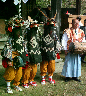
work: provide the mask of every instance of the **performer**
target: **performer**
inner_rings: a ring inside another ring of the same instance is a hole
[[[55,70],[55,61],[56,53],[59,53],[57,52],[61,50],[61,45],[58,49],[57,46],[57,42],[59,44],[57,35],[56,34],[55,27],[55,23],[53,19],[51,19],[51,20],[47,22],[48,23],[44,25],[44,33],[42,37],[43,37],[42,44],[42,61],[40,65],[40,69],[42,78],[41,84],[45,84],[45,78],[46,72],[48,72],[49,80],[49,82],[54,84],[55,82],[56,81],[52,79],[53,73]]]
[[[7,22],[6,27],[6,31],[8,35],[8,39],[7,43],[2,51],[1,56],[2,54],[3,60],[2,58],[2,63],[3,67],[4,67],[6,68],[5,73],[3,77],[5,78],[7,85],[7,93],[13,93],[13,91],[11,89],[10,84],[13,79],[14,81],[13,85],[15,85],[15,88],[14,89],[18,91],[22,91],[22,90],[19,86],[20,82],[19,82],[22,76],[22,66],[24,66],[24,59],[23,61],[21,57],[22,57],[25,55],[23,54],[24,52],[23,40],[21,26],[20,22],[23,23],[16,18],[12,17],[14,18],[12,18]],[[13,24],[14,23],[16,24]],[[14,25],[16,26],[13,26]]]
[[[84,26],[81,26],[80,29],[82,29],[84,31],[85,35],[85,41],[86,39],[86,18],[84,21]],[[84,59],[86,55],[84,54],[82,55],[81,56],[81,61],[84,63],[86,63],[84,60]]]
[[[68,29],[65,30],[62,38],[62,46],[64,47],[65,53],[65,60],[62,72],[62,75],[66,77],[65,82],[69,81],[71,76],[73,80],[81,82],[80,78],[79,80],[78,77],[81,76],[81,58],[79,54],[75,54],[68,52],[68,51],[67,47],[68,49],[67,43],[74,42],[78,42],[76,41],[80,42],[84,41],[84,35],[85,37],[84,31],[78,28],[79,24],[79,21],[77,19],[73,19],[72,22],[72,27]]]
[[[31,24],[30,25],[26,30],[26,34],[27,44],[28,53],[29,63],[28,61],[29,65],[28,67],[26,64],[26,67],[23,67],[22,81],[24,89],[25,88],[29,88],[28,84],[29,82],[29,85],[36,86],[37,86],[36,82],[34,82],[34,78],[36,74],[37,70],[37,64],[43,61],[42,60],[39,44],[39,41],[37,37],[38,31],[37,32],[38,28],[38,24],[37,26],[36,22],[34,22]]]

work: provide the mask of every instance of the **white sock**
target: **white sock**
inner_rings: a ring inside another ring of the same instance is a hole
[[[42,80],[44,77],[45,76],[42,76]]]
[[[7,87],[10,87],[10,82],[7,82]]]
[[[7,82],[7,88],[11,87],[10,86],[10,82]]]
[[[32,80],[30,83],[32,84]]]
[[[52,79],[52,76],[50,76],[48,77]]]

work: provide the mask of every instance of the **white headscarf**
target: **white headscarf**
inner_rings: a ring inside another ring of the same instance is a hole
[[[4,2],[7,0],[2,0]]]

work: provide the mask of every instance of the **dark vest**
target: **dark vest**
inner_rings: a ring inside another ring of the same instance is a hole
[[[55,29],[54,25],[50,24],[51,25],[45,25],[44,28],[44,32],[42,42],[42,59],[47,61],[54,60],[55,60],[55,51],[54,53],[55,47],[55,36],[54,31],[55,33]]]
[[[27,46],[29,55],[29,59],[31,64],[36,64],[42,62],[42,58],[40,49],[39,44],[39,40],[37,38],[37,33],[38,27],[34,27],[30,28],[31,27],[27,28],[27,42],[28,40]]]

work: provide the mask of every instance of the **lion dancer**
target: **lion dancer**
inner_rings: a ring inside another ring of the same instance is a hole
[[[44,30],[43,38],[42,45],[42,60],[43,60],[41,64],[40,63],[40,68],[42,79],[41,84],[45,84],[46,82],[45,83],[45,78],[46,72],[48,72],[49,80],[50,83],[54,84],[55,82],[56,81],[52,79],[53,73],[55,70],[55,59],[57,53],[59,53],[57,52],[61,50],[61,45],[58,49],[57,46],[57,42],[59,45],[57,34],[56,36],[55,26],[55,22],[52,18],[52,20],[48,21],[46,25],[45,23]]]
[[[25,67],[23,67],[22,81],[24,89],[25,88],[29,88],[28,84],[33,86],[37,86],[36,82],[34,82],[34,78],[36,74],[37,70],[37,64],[43,61],[42,60],[39,44],[39,39],[38,41],[37,36],[38,32],[37,34],[38,30],[37,32],[38,28],[38,25],[35,23],[34,23],[30,24],[30,25],[26,30],[27,34],[26,32],[27,46],[28,53],[29,63],[28,61]]]
[[[13,23],[8,22],[6,26],[6,32],[8,35],[8,39],[7,43],[2,51],[1,56],[2,54],[3,59],[2,60],[2,64],[5,69],[6,67],[5,73],[3,77],[4,77],[7,84],[7,93],[13,93],[13,92],[10,86],[11,81],[14,80],[13,86],[14,84],[15,86],[15,88],[14,89],[18,91],[22,91],[23,90],[19,87],[21,76],[22,78],[22,66],[24,66],[24,63],[21,57],[22,57],[22,55],[24,52],[23,40],[21,27],[20,23],[18,23],[18,28],[17,26],[17,22],[16,23],[16,27],[12,25],[11,24]],[[11,18],[10,22],[11,21],[12,21],[12,18]],[[17,18],[13,18],[13,20],[15,19]],[[14,27],[13,29],[11,28]],[[19,19],[18,21],[19,22]]]

